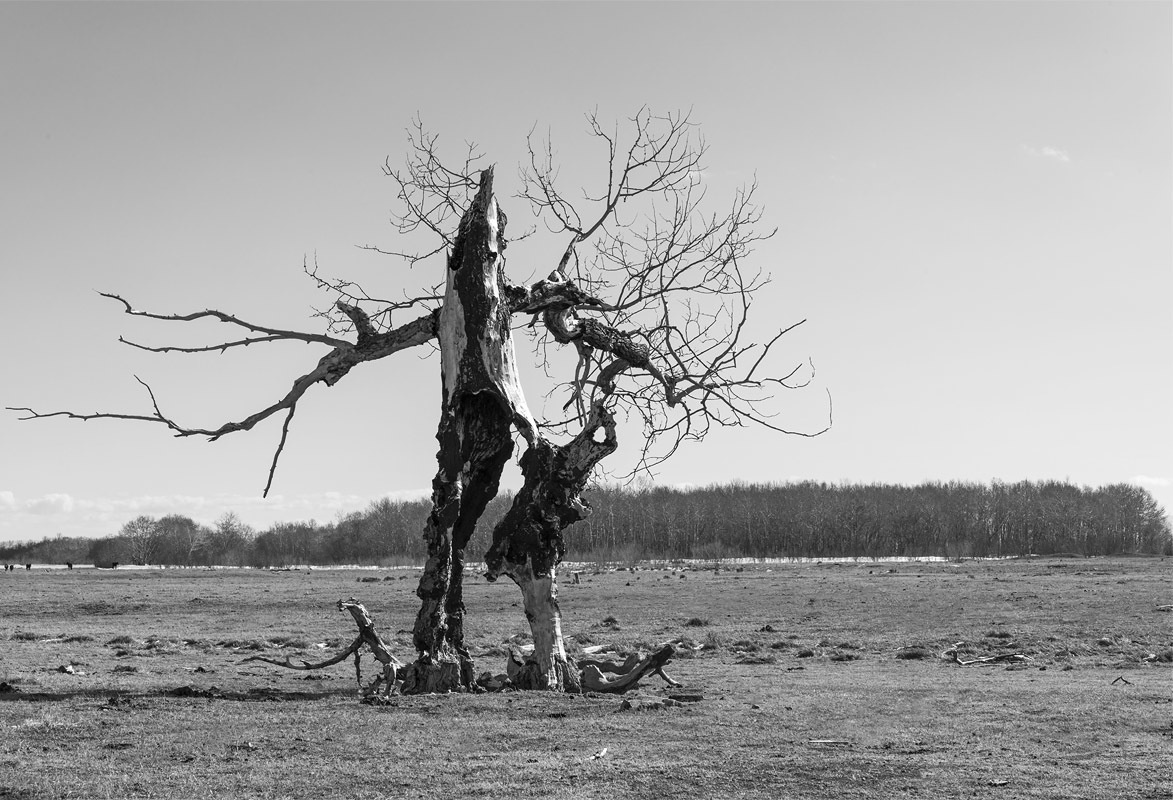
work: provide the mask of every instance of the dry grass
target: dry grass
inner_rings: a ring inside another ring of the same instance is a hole
[[[16,690],[0,694],[0,798],[391,797],[820,797],[1173,798],[1168,769],[1173,757],[1173,685],[1171,616],[1157,608],[1173,602],[1170,559],[1118,559],[882,566],[816,565],[693,574],[685,581],[665,581],[655,572],[601,574],[561,588],[566,634],[576,643],[648,644],[684,638],[698,647],[668,669],[704,700],[660,707],[643,702],[621,711],[619,698],[518,693],[403,698],[380,708],[358,705],[350,662],[313,675],[240,660],[255,653],[319,660],[351,640],[350,619],[333,607],[338,598],[360,594],[384,636],[407,658],[415,606],[413,579],[356,585],[353,572],[15,572],[0,576],[0,681]],[[466,591],[468,637],[480,669],[501,670],[504,641],[527,631],[514,588],[472,579]],[[937,657],[957,642],[963,659],[1019,651],[1034,659],[1026,665],[960,666]],[[639,695],[646,699],[665,696],[654,678]]]

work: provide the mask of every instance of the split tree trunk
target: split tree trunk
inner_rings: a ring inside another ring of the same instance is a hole
[[[442,366],[442,411],[438,431],[438,470],[433,482],[433,507],[424,532],[428,555],[417,593],[422,602],[412,635],[419,657],[405,672],[402,690],[406,694],[449,691],[473,686],[473,664],[464,645],[462,582],[466,545],[483,510],[497,492],[502,469],[512,453],[512,429],[514,425],[529,442],[535,439],[535,426],[520,387],[510,327],[511,312],[502,273],[506,220],[493,195],[493,168],[482,171],[478,193],[462,219],[447,270],[447,286],[438,326]]]
[[[568,444],[558,447],[538,437],[519,461],[525,482],[508,512],[494,530],[493,543],[486,556],[487,578],[492,581],[504,573],[519,586],[534,642],[534,653],[513,681],[521,688],[569,691],[580,690],[579,670],[568,661],[563,644],[556,572],[565,550],[562,533],[567,526],[589,515],[589,506],[580,495],[595,465],[617,448],[614,419],[600,402],[594,406],[586,428]],[[595,440],[600,431],[603,440]]]

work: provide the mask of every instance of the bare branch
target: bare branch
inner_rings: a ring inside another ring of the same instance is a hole
[[[427,342],[436,337],[436,312],[429,313],[397,328],[383,332],[376,331],[365,313],[356,306],[338,303],[339,309],[350,318],[358,333],[358,341],[353,344],[344,340],[256,326],[215,310],[208,310],[185,315],[166,315],[134,310],[129,303],[117,295],[101,293],[124,304],[127,314],[169,321],[190,321],[210,317],[270,335],[252,341],[295,340],[333,344],[331,351],[321,358],[313,369],[297,378],[287,393],[273,404],[242,419],[227,422],[215,428],[202,428],[182,425],[162,412],[154,392],[146,382],[136,376],[136,380],[147,390],[154,411],[151,415],[99,412],[86,414],[69,411],[40,412],[28,407],[9,407],[8,410],[25,413],[22,420],[62,417],[75,420],[112,419],[149,422],[166,425],[177,437],[202,436],[213,442],[230,433],[250,430],[260,422],[282,411],[287,412],[279,442],[275,450],[264,492],[266,496],[272,484],[279,458],[286,444],[289,428],[297,403],[311,386],[319,382],[331,387],[358,364],[383,358],[401,350]],[[151,348],[121,340],[138,348],[155,352],[201,352],[227,348],[244,342],[227,343],[201,348]]]
[[[319,288],[335,296],[334,302],[325,309],[316,310],[315,316],[326,320],[331,332],[343,335],[351,333],[354,329],[349,316],[342,312],[339,303],[354,307],[360,304],[377,307],[377,311],[367,318],[378,331],[388,331],[392,326],[392,315],[396,312],[408,309],[419,308],[431,311],[437,308],[442,297],[443,285],[434,283],[419,294],[412,296],[406,290],[402,294],[402,299],[394,300],[373,296],[357,282],[344,279],[323,277],[319,271],[319,266],[315,257],[312,268],[307,260],[303,260],[303,271]]]
[[[296,409],[296,403],[292,403],[289,407],[289,411],[283,424],[280,440],[274,453],[267,480],[262,496],[266,498],[271,487],[279,458],[284,448],[287,438],[290,424]]]
[[[474,143],[466,143],[463,161],[458,167],[450,167],[441,159],[437,146],[438,136],[427,132],[417,116],[408,132],[409,154],[404,168],[393,168],[388,159],[382,171],[398,185],[396,199],[402,208],[391,214],[391,222],[400,235],[409,235],[423,230],[438,240],[428,248],[413,250],[389,250],[366,244],[363,249],[404,258],[410,266],[450,248],[455,238],[455,227],[476,192],[483,156]]]
[[[522,196],[544,220],[549,230],[570,235],[568,244],[550,278],[526,290],[524,301],[514,307],[520,313],[540,312],[548,338],[560,345],[574,345],[574,374],[557,389],[562,410],[575,412],[564,420],[545,423],[544,428],[569,430],[584,422],[593,398],[598,398],[603,369],[616,358],[629,365],[607,391],[609,402],[643,424],[647,442],[639,469],[645,469],[672,455],[684,441],[702,440],[713,427],[758,424],[773,431],[814,436],[824,431],[794,431],[779,425],[768,406],[778,389],[800,389],[812,382],[815,368],[808,360],[777,372],[773,363],[783,337],[803,322],[788,325],[764,340],[752,341],[749,324],[751,300],[769,281],[768,274],[741,268],[758,244],[773,237],[775,230],[759,230],[762,212],[755,202],[756,181],[739,190],[724,211],[714,211],[707,201],[703,176],[706,147],[687,113],[656,115],[644,108],[630,120],[627,132],[605,130],[594,112],[587,117],[589,132],[605,147],[607,162],[606,188],[596,194],[583,194],[587,205],[580,208],[556,187],[558,172],[549,135],[540,146],[529,135],[529,163],[522,171]],[[578,249],[590,239],[594,252],[584,261]]]
[[[212,309],[186,314],[160,314],[136,310],[122,297],[113,293],[98,292],[102,296],[115,300],[123,304],[125,313],[129,315],[167,321],[187,322],[205,318],[212,318],[227,323],[233,324],[253,332],[267,335],[266,341],[283,340],[298,340],[313,343],[320,343],[335,347],[348,344],[343,340],[323,335],[271,328],[250,323],[228,314]]]

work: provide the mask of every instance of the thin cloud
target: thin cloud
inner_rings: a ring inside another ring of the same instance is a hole
[[[1138,475],[1131,478],[1129,482],[1145,486],[1151,486],[1165,488],[1173,486],[1173,479],[1143,475]]]
[[[1050,146],[1045,146],[1038,148],[1024,144],[1022,148],[1024,152],[1033,157],[1042,158],[1052,160],[1062,163],[1071,163],[1071,159],[1069,153],[1064,150]]]

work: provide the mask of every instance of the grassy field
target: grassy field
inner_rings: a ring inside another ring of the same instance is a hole
[[[310,674],[240,660],[255,654],[323,659],[352,641],[353,623],[334,603],[351,595],[365,602],[382,634],[409,661],[416,570],[279,572],[245,571],[16,571],[0,575],[0,798],[453,798],[462,797],[1173,798],[1173,559],[1125,558],[910,564],[794,565],[703,572],[627,571],[589,575],[561,592],[570,647],[613,643],[627,650],[679,639],[697,645],[667,668],[699,702],[661,703],[667,689],[652,677],[624,709],[623,698],[513,693],[400,698],[380,707],[359,704],[352,661]],[[480,670],[503,671],[505,640],[527,631],[516,588],[476,578],[466,587],[467,633]],[[1030,656],[1030,663],[963,666],[938,656],[957,641],[961,659],[1016,651]]]

